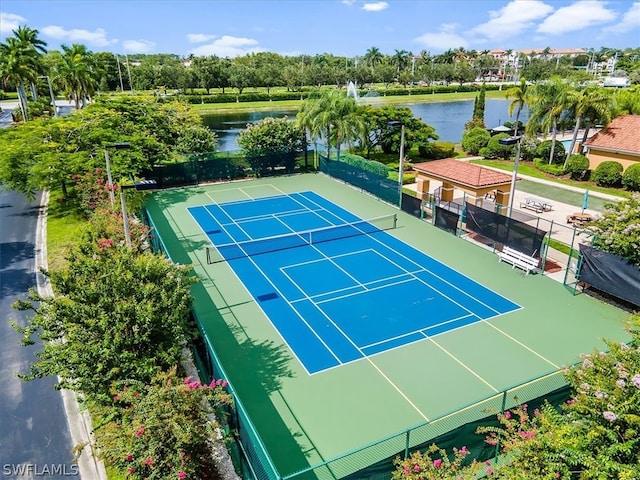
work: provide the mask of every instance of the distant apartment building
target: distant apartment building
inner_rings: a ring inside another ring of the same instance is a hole
[[[572,58],[583,54],[587,54],[586,50],[582,48],[564,49],[543,49],[533,49],[511,50],[495,49],[490,52],[491,56],[500,62],[500,68],[498,74],[499,78],[515,80],[517,76],[517,72],[523,68],[526,62],[536,58],[540,58],[548,60],[557,59],[568,56]]]

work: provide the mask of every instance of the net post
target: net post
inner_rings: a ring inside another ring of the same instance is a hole
[[[210,248],[208,247],[206,247],[206,263],[209,265],[211,265],[212,261],[211,263]]]
[[[397,225],[397,214],[393,214],[393,229],[396,229]]]

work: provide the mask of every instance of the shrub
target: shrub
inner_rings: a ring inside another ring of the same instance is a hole
[[[507,146],[499,144],[499,140],[505,138],[509,137],[509,135],[505,133],[501,133],[493,136],[489,141],[486,147],[480,149],[479,154],[486,158],[495,159],[499,158],[502,159],[506,159],[512,156],[516,146],[512,145]]]
[[[441,159],[453,157],[455,154],[455,145],[450,142],[431,142],[426,146],[420,144],[418,148],[420,157],[428,159]]]
[[[587,157],[583,155],[573,154],[575,155],[571,155],[567,161],[564,171],[565,173],[569,173],[572,179],[581,180],[588,176],[589,165],[589,161]]]
[[[462,148],[469,154],[474,155],[478,155],[480,149],[487,146],[491,138],[490,133],[485,128],[477,127],[465,132],[461,141]]]
[[[592,174],[591,178],[596,184],[600,186],[613,187],[621,185],[622,177],[623,167],[619,162],[613,161],[605,161],[598,165]]]
[[[545,140],[539,144],[536,150],[536,157],[544,159],[549,163],[550,153],[551,155],[552,140]],[[563,164],[566,153],[564,146],[561,142],[555,141],[554,153],[553,158],[551,162],[553,164]]]
[[[521,161],[528,161],[532,162],[536,157],[536,152],[538,147],[540,143],[537,139],[529,137],[523,137],[520,142],[521,153],[520,157]]]
[[[211,453],[211,441],[216,435],[216,426],[207,415],[215,411],[218,417],[226,406],[232,406],[232,399],[225,389],[227,382],[223,380],[213,380],[209,385],[190,378],[179,379],[174,366],[168,373],[160,373],[148,384],[130,381],[119,384],[113,390],[113,406],[105,408],[100,413],[111,420],[96,430],[98,448],[109,463],[127,474],[127,478],[168,479],[192,478],[207,479],[217,479],[215,462]]]
[[[622,183],[624,187],[628,190],[633,191],[640,191],[640,163],[629,165],[622,175]]]
[[[366,159],[360,156],[346,152],[340,152],[340,161],[361,170],[367,171],[381,177],[386,178],[389,170],[386,165],[376,161]]]
[[[564,170],[563,165],[559,164],[549,164],[548,159],[544,158],[534,158],[534,164],[536,168],[544,172],[552,175],[559,176],[563,174]]]

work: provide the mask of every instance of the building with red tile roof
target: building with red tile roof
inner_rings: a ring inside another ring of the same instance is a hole
[[[512,174],[503,173],[463,161],[452,159],[435,160],[411,165],[418,174],[416,178],[418,196],[424,199],[429,190],[430,180],[442,181],[442,187],[441,200],[446,201],[453,201],[454,195],[454,190],[463,190],[471,199],[472,203],[476,203],[487,194],[496,194],[496,202],[507,205],[512,178]]]
[[[613,119],[609,125],[584,142],[583,146],[586,150],[586,154],[590,163],[590,169],[593,170],[600,164],[605,161],[615,161],[621,163],[625,170],[629,165],[640,162],[640,115],[624,115]]]

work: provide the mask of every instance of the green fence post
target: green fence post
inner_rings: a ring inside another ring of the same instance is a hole
[[[410,430],[407,430],[406,432],[405,451],[404,457],[405,461],[408,457],[409,455],[410,435]]]
[[[502,403],[501,408],[501,413],[504,414],[505,407],[506,405],[507,392],[506,389],[503,393]],[[499,455],[500,439],[500,434],[498,434],[496,442],[495,457],[497,462],[497,460]]]

